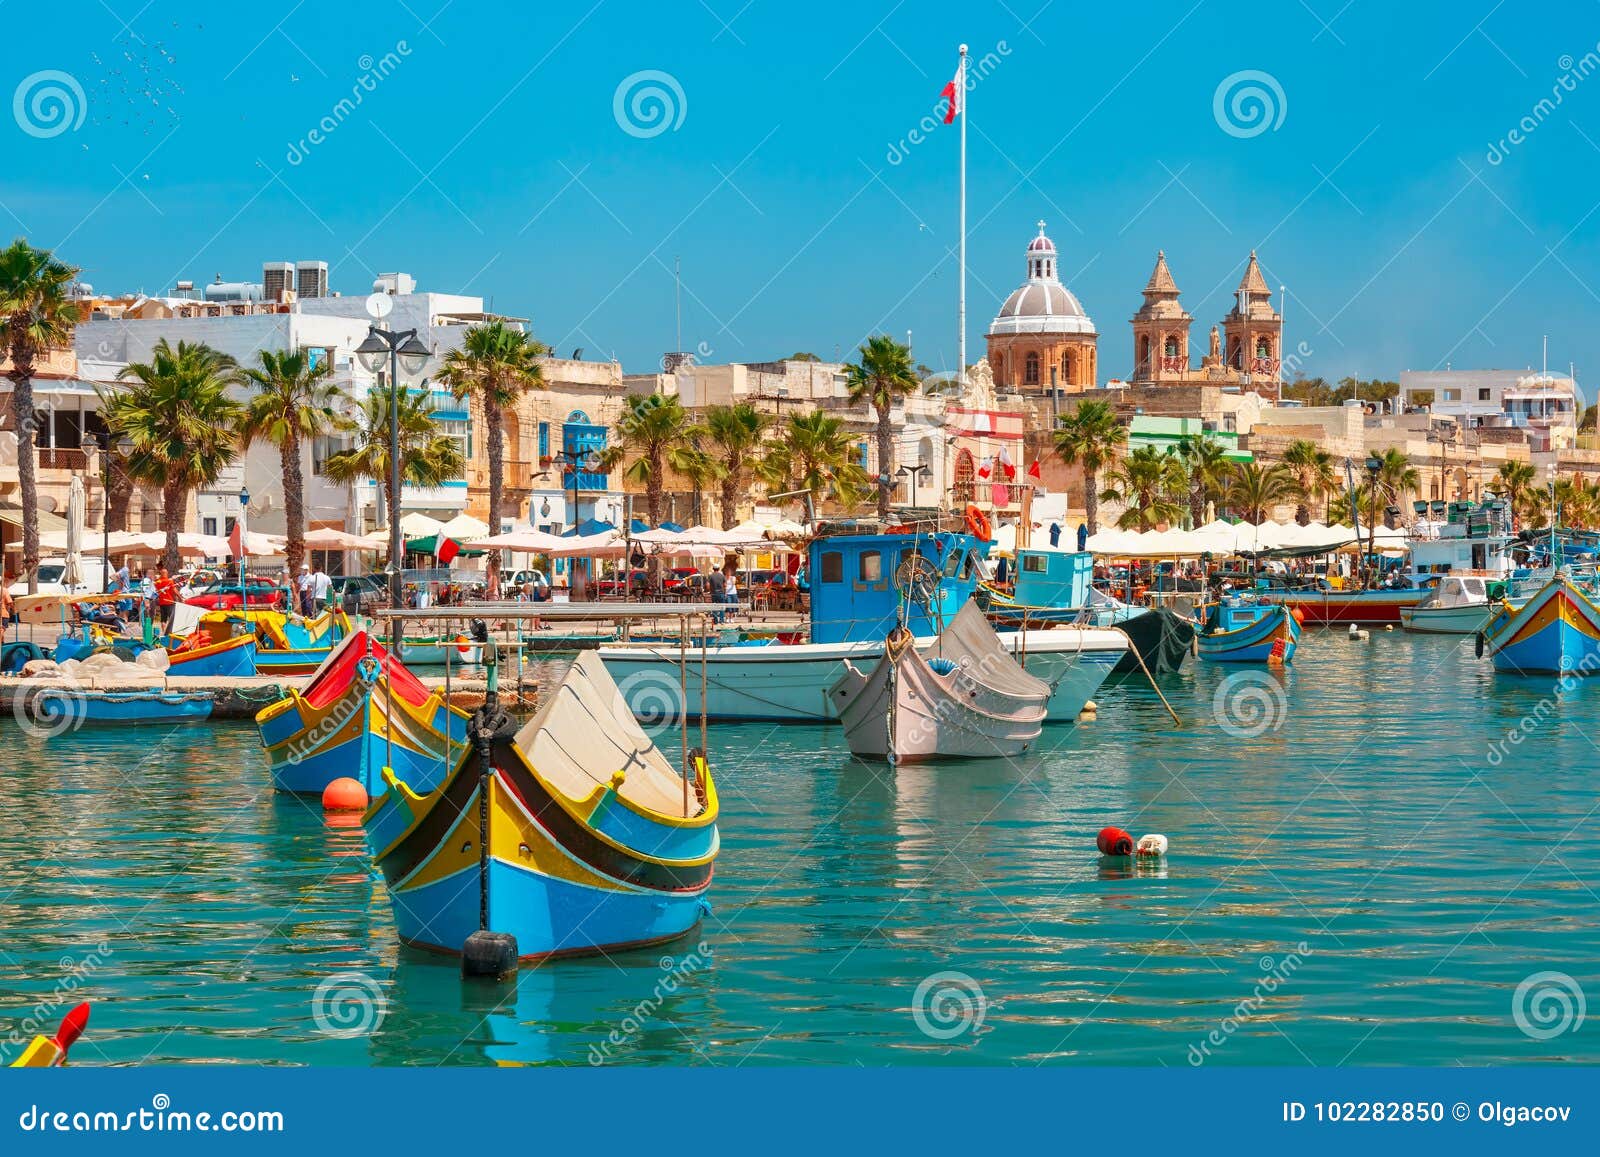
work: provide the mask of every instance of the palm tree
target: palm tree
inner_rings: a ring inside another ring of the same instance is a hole
[[[1398,503],[1407,493],[1415,493],[1420,485],[1420,474],[1412,465],[1408,456],[1401,449],[1390,447],[1379,458],[1379,488],[1387,496],[1389,503]]]
[[[246,410],[227,391],[238,375],[235,359],[202,343],[179,342],[175,349],[162,337],[154,346],[149,363],[129,363],[117,376],[126,386],[101,393],[102,407],[108,429],[129,436],[128,472],[132,477],[160,486],[163,500],[162,527],[166,536],[163,562],[169,571],[177,570],[180,560],[178,540],[191,491],[215,482],[232,461],[238,446],[236,431]]]
[[[463,336],[462,347],[447,352],[436,377],[458,400],[473,397],[482,410],[485,426],[485,446],[488,465],[488,520],[491,534],[500,534],[504,491],[504,408],[513,407],[528,392],[546,387],[539,359],[549,351],[518,327],[498,320],[470,327]],[[489,552],[485,578],[489,598],[499,597],[500,551]]]
[[[1514,534],[1519,528],[1519,516],[1526,512],[1529,498],[1536,478],[1536,470],[1532,464],[1518,461],[1508,461],[1501,464],[1497,473],[1495,489],[1507,498],[1512,518],[1512,527]]]
[[[724,472],[723,466],[715,457],[699,446],[705,432],[700,427],[691,427],[683,444],[673,447],[667,453],[666,464],[671,471],[689,482],[691,491],[691,519],[696,524],[703,523],[702,505],[703,493],[711,484],[720,480]]]
[[[1187,495],[1188,479],[1180,459],[1176,455],[1158,450],[1151,446],[1141,446],[1125,457],[1107,474],[1105,490],[1100,494],[1100,500],[1123,503],[1125,508],[1117,521],[1118,528],[1145,531],[1160,523],[1171,523],[1182,517],[1187,509],[1184,499]]]
[[[653,526],[660,526],[670,452],[686,440],[692,425],[689,415],[676,395],[644,394],[629,398],[624,413],[616,424],[617,438],[600,456],[601,467],[608,472],[631,459],[624,472],[625,479],[645,487],[647,516]]]
[[[381,485],[391,526],[398,516],[398,497],[392,485],[390,443],[391,390],[371,389],[350,423],[353,445],[328,457],[322,471],[333,482],[346,486],[369,478]],[[431,407],[426,395],[402,389],[398,393],[394,411],[398,421],[401,485],[436,486],[460,477],[466,464],[458,441],[440,432],[431,415]],[[400,560],[390,560],[393,565],[400,566]]]
[[[1065,464],[1081,466],[1085,481],[1085,510],[1088,533],[1092,535],[1098,531],[1099,471],[1116,460],[1126,445],[1127,431],[1117,421],[1111,406],[1102,400],[1081,401],[1073,412],[1060,416],[1054,435],[1054,448],[1057,455]]]
[[[1241,516],[1251,523],[1258,524],[1266,520],[1269,509],[1296,493],[1296,484],[1292,473],[1282,465],[1265,466],[1256,462],[1236,463],[1226,500]]]
[[[860,361],[845,366],[850,403],[869,402],[876,415],[878,518],[888,520],[894,471],[891,408],[895,400],[915,392],[919,384],[909,346],[898,342],[885,334],[869,338],[859,349]]]
[[[1207,503],[1221,499],[1231,476],[1231,462],[1222,443],[1209,437],[1202,436],[1184,440],[1178,447],[1178,454],[1186,470],[1189,508],[1192,527],[1203,525]]]
[[[749,402],[712,406],[705,412],[701,425],[704,432],[704,443],[720,468],[717,476],[723,528],[730,529],[738,524],[737,503],[749,490],[757,461],[769,426],[769,419]]]
[[[1296,512],[1296,522],[1303,527],[1310,522],[1310,502],[1323,501],[1339,487],[1333,455],[1310,440],[1302,439],[1291,443],[1283,452],[1282,463],[1292,474],[1299,503]]]
[[[864,500],[871,481],[855,456],[855,446],[843,420],[820,411],[792,415],[756,469],[772,491],[805,491],[809,493],[810,511],[814,514],[822,498],[830,494],[842,506],[850,508]]]
[[[8,248],[0,249],[0,354],[9,356],[10,366],[6,374],[12,385],[11,424],[17,439],[17,461],[23,536],[23,570],[30,594],[36,591],[39,560],[38,498],[34,438],[36,423],[32,380],[40,354],[69,345],[78,315],[67,291],[78,270],[55,259],[50,251],[34,249],[20,237]]]
[[[305,504],[301,444],[347,426],[338,409],[345,395],[332,381],[332,362],[325,357],[315,362],[308,351],[282,352],[263,350],[258,353],[258,366],[241,370],[239,377],[257,390],[247,401],[237,432],[245,449],[258,440],[268,442],[279,450],[287,528],[287,560],[290,574],[297,573],[305,554]]]

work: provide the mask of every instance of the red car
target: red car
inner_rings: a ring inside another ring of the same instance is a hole
[[[246,590],[242,593],[238,581],[218,581],[194,593],[184,600],[187,604],[211,610],[235,610],[245,606],[248,599],[248,609],[273,609],[282,606],[283,590],[268,579],[252,579],[247,580]]]

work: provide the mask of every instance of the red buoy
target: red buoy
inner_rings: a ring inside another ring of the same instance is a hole
[[[1097,846],[1102,855],[1115,856],[1131,856],[1134,851],[1134,842],[1129,832],[1117,827],[1109,826],[1102,829],[1097,836]]]
[[[1304,614],[1298,606],[1290,606],[1290,613],[1298,624],[1303,627],[1305,620]]]
[[[367,792],[359,781],[348,777],[342,777],[334,780],[325,788],[322,797],[322,806],[325,811],[364,811],[369,803]]]

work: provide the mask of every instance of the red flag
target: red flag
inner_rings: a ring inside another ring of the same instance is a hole
[[[231,556],[236,559],[244,557],[243,526],[242,520],[236,520],[232,530],[229,535],[228,540]]]
[[[1042,480],[1042,473],[1040,461],[1036,458],[1031,464],[1028,470],[1028,476],[1036,480]]]
[[[439,563],[447,565],[457,556],[460,550],[460,544],[447,536],[441,536],[436,547],[436,558]]]
[[[944,118],[944,124],[951,124],[960,113],[964,111],[964,100],[961,69],[958,65],[957,75],[942,89],[941,96],[947,103],[947,109]]]
[[[976,477],[987,480],[991,475],[992,471],[991,466],[991,460],[986,458],[976,471]]]

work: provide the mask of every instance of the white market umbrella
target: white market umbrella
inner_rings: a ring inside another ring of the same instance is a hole
[[[65,533],[65,563],[62,579],[63,584],[69,588],[83,584],[82,570],[83,566],[82,553],[85,530],[85,512],[86,498],[82,479],[75,474],[71,479],[66,513],[67,525]]]
[[[369,539],[334,528],[317,528],[306,532],[304,540],[306,547],[323,550],[371,550],[375,547]]]
[[[439,525],[436,532],[459,542],[468,542],[489,536],[490,529],[487,524],[469,515],[463,513]],[[402,529],[406,524],[406,517],[402,517]]]

